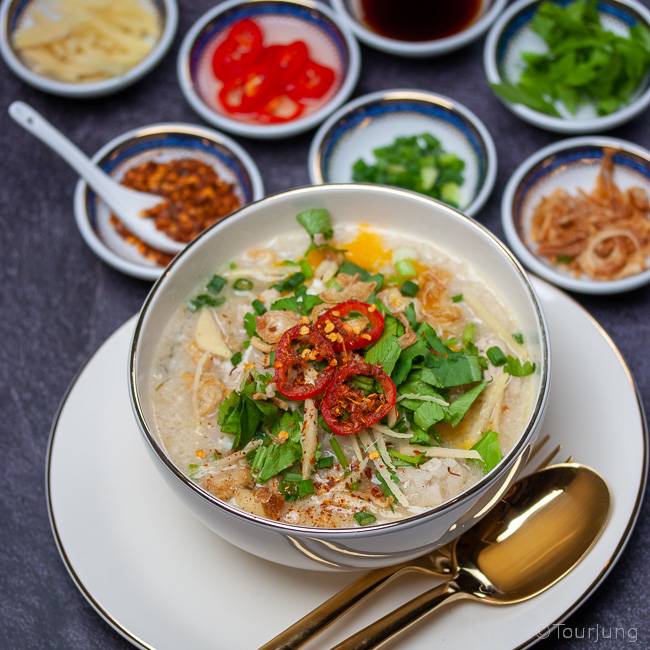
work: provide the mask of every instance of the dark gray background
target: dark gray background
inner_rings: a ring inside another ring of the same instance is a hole
[[[128,648],[128,644],[100,619],[77,591],[59,558],[50,532],[45,501],[43,474],[49,428],[59,402],[74,374],[111,332],[138,310],[150,286],[121,274],[99,261],[83,242],[74,224],[72,202],[76,176],[55,154],[17,127],[7,116],[5,108],[14,98],[28,101],[90,154],[123,131],[157,121],[201,122],[184,101],[177,84],[175,66],[178,45],[191,24],[214,3],[182,1],[180,25],[174,46],[157,69],[130,89],[112,97],[88,101],[67,100],[45,95],[25,85],[1,66],[0,150],[3,177],[0,183],[0,304],[0,407],[3,421],[0,443],[0,648]],[[420,61],[403,60],[362,47],[362,74],[354,95],[396,87],[411,87],[440,92],[462,102],[482,118],[496,141],[500,170],[492,197],[477,218],[501,236],[499,209],[502,190],[512,171],[525,158],[558,137],[527,125],[501,106],[486,86],[482,71],[482,42],[442,58]],[[638,645],[649,648],[650,507],[646,501],[639,522],[622,559],[596,595],[570,619],[569,625],[638,628]],[[577,298],[604,326],[621,348],[636,378],[646,409],[650,406],[650,286],[621,296]],[[268,193],[308,183],[306,160],[312,132],[285,141],[261,142],[239,140],[258,163]],[[649,111],[610,134],[650,147]],[[540,647],[587,648],[594,642],[550,640]],[[623,647],[624,642],[600,640],[598,648]],[[616,440],[627,432],[612,431],[612,453],[616,453]]]

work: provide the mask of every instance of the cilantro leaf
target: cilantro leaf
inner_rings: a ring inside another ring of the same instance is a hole
[[[508,354],[504,368],[505,372],[513,376],[521,377],[530,375],[534,372],[536,365],[534,362],[526,361],[522,363],[520,360]]]
[[[330,213],[327,209],[321,208],[313,208],[301,212],[296,216],[297,220],[305,229],[313,242],[315,235],[321,234],[327,241],[333,237],[333,230]]]
[[[499,433],[490,430],[483,433],[481,438],[473,445],[472,449],[478,452],[481,456],[482,460],[478,461],[481,465],[484,473],[487,473],[497,466],[503,457],[499,443]]]
[[[454,400],[449,406],[447,410],[447,420],[455,428],[465,416],[472,405],[483,391],[489,382],[483,380],[482,382],[473,387]]]

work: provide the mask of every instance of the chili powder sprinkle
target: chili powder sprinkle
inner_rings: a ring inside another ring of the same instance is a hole
[[[143,218],[153,219],[157,229],[179,242],[189,242],[206,229],[240,207],[241,202],[236,193],[234,185],[223,180],[211,166],[197,159],[183,158],[164,162],[150,161],[129,169],[121,181],[123,185],[135,190],[160,195],[168,200],[143,213]],[[168,264],[173,256],[151,247],[131,233],[113,213],[109,219],[119,235],[136,247],[143,256],[162,266]]]

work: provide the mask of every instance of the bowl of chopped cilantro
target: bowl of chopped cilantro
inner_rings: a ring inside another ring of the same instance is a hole
[[[547,0],[520,0],[512,5],[493,26],[486,40],[484,52],[484,63],[487,79],[499,99],[519,117],[541,128],[562,133],[591,133],[613,128],[626,122],[642,112],[650,103],[650,11],[637,0],[578,0],[558,2]]]
[[[309,170],[313,184],[332,183],[376,183],[415,191],[447,204],[473,217],[484,204],[493,188],[496,176],[497,161],[494,143],[486,127],[476,115],[461,104],[445,96],[421,91],[399,89],[371,93],[346,104],[321,126],[313,139],[309,155]]]

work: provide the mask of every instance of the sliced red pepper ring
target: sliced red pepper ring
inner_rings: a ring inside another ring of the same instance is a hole
[[[275,88],[275,76],[266,64],[256,64],[241,76],[226,81],[219,92],[218,98],[225,110],[231,113],[248,113],[261,108],[273,96]]]
[[[337,363],[333,346],[319,331],[305,324],[300,324],[284,332],[275,350],[274,379],[278,391],[286,397],[292,400],[304,400],[318,395],[323,392],[332,379]]]
[[[263,60],[271,66],[276,74],[279,82],[283,87],[290,83],[292,83],[307,63],[309,59],[309,49],[303,40],[298,40],[286,45],[272,45],[263,49]]]
[[[289,89],[289,94],[295,99],[318,99],[323,97],[330,89],[334,83],[335,79],[335,73],[333,69],[310,60],[304,66]]]
[[[234,24],[224,39],[216,48],[212,60],[212,66],[215,76],[223,81],[243,75],[246,70],[258,60],[263,48],[263,34],[259,26],[253,20],[245,19]]]
[[[337,369],[321,404],[321,413],[328,426],[337,435],[352,435],[377,423],[388,414],[395,404],[396,400],[396,388],[394,382],[383,370],[380,366],[368,364],[360,360],[355,360]],[[379,385],[384,393],[372,391],[368,392],[347,382],[356,376],[372,377]]]
[[[349,300],[341,303],[323,313],[317,321],[317,327],[339,351],[343,346],[348,350],[354,350],[366,347],[380,338],[384,328],[384,317],[375,305],[353,300]]]

